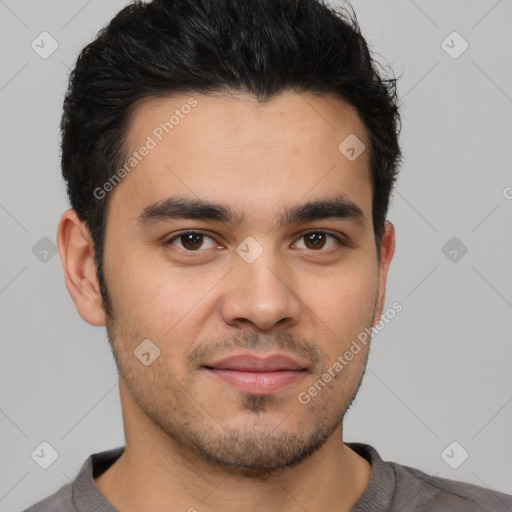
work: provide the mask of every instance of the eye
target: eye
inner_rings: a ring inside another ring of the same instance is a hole
[[[165,245],[172,245],[187,252],[201,252],[200,249],[210,249],[216,246],[215,240],[210,236],[200,232],[194,231],[185,231],[177,234],[165,242]],[[340,237],[334,235],[323,231],[312,231],[303,235],[297,240],[301,241],[304,240],[304,247],[298,247],[301,248],[309,249],[315,252],[324,252],[337,246],[345,246]],[[210,242],[210,246],[204,247],[204,243],[207,238]],[[329,238],[331,241],[331,245],[328,244]]]
[[[191,231],[186,232],[182,232],[174,236],[165,243],[165,245],[174,245],[175,240],[176,241],[180,242],[181,246],[180,248],[185,250],[189,252],[198,252],[198,249],[200,249],[204,242],[205,238],[210,240],[210,241],[214,242],[213,238],[205,234],[199,232]],[[211,246],[206,248],[211,248],[215,246],[215,242]]]
[[[325,249],[327,241],[329,237],[336,242],[326,249],[329,249],[330,249],[339,245],[345,245],[340,238],[334,235],[321,231],[313,231],[302,235],[299,240],[305,240],[305,248],[318,252],[322,249]]]

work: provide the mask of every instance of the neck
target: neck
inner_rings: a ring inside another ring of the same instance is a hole
[[[251,474],[234,469],[215,466],[203,460],[163,433],[145,417],[132,418],[124,416],[126,445],[123,455],[109,468],[95,479],[95,484],[108,501],[116,508],[125,512],[159,512],[165,510],[180,510],[193,512],[236,511],[258,512],[262,509],[271,512],[287,512],[299,509],[314,512],[327,510],[350,511],[363,493],[371,478],[371,465],[343,443],[341,427],[336,430],[319,450],[299,464],[271,473]]]

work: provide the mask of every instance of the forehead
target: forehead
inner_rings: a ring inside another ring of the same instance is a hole
[[[253,96],[240,94],[236,96],[194,94],[190,93],[163,98],[149,98],[139,103],[133,111],[124,147],[125,176],[112,192],[111,205],[139,215],[148,205],[176,195],[231,205],[238,210],[248,211],[252,208],[255,214],[274,211],[286,204],[296,203],[302,199],[313,199],[341,193],[360,207],[370,217],[372,192],[369,159],[369,139],[364,125],[355,109],[341,100],[327,95],[316,96],[310,93],[285,93],[265,103],[258,103]],[[347,140],[366,148],[354,161],[344,152]]]

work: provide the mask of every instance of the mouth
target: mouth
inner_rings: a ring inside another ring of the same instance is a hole
[[[252,354],[246,354],[232,356],[203,366],[206,371],[213,376],[243,392],[258,395],[263,395],[275,393],[303,378],[308,372],[307,367],[288,356],[277,354],[262,358]]]

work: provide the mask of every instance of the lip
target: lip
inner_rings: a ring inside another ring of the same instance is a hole
[[[246,354],[235,355],[204,365],[205,369],[212,375],[244,392],[253,394],[262,395],[274,393],[304,377],[308,369],[290,357],[280,354],[275,354],[262,358],[255,355],[244,353]]]
[[[265,357],[259,357],[254,354],[247,353],[235,355],[204,365],[217,369],[223,369],[253,372],[272,372],[282,370],[302,370],[306,368],[291,357],[280,354],[275,354]]]

